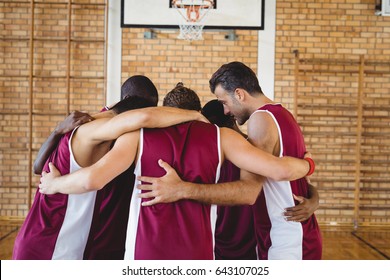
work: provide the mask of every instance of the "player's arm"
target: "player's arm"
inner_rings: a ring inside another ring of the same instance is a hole
[[[150,107],[146,108],[131,110],[120,114],[110,119],[100,119],[98,123],[93,122],[86,124],[78,129],[87,130],[83,135],[89,135],[88,138],[94,142],[100,142],[113,140],[125,133],[137,130],[143,127],[148,128],[156,128],[172,126],[179,123],[196,120],[207,122],[206,118],[199,112],[192,110],[187,110],[169,107]]]
[[[248,141],[245,140],[236,132],[226,128],[221,128],[221,147],[226,158],[238,167],[244,170],[266,177],[270,178],[276,181],[290,181],[305,177],[310,170],[310,164],[307,160],[290,157],[277,157],[251,145]]]
[[[309,188],[308,187],[309,194],[308,192],[309,199],[313,199],[315,207],[314,205],[313,210],[314,208],[313,212],[318,209],[319,205],[319,194],[317,188],[315,187],[310,183],[308,184]]]
[[[228,205],[239,205],[254,204],[263,185],[256,180],[256,175],[248,172],[241,174],[240,180],[232,182],[213,184],[200,184],[182,181],[175,170],[169,164],[162,160],[158,160],[158,164],[165,170],[166,175],[154,178],[155,177],[140,176],[136,179],[151,184],[141,184],[137,186],[138,189],[146,191],[137,195],[141,198],[151,199],[142,203],[143,206],[150,206],[159,203],[168,203],[177,201],[183,199],[189,199],[198,201],[209,204]]]
[[[314,186],[309,183],[308,188],[308,199],[302,196],[298,196],[294,195],[294,198],[299,204],[293,207],[286,208],[284,214],[286,220],[290,221],[301,222],[306,220],[318,209],[319,205],[319,195],[317,190]]]
[[[34,160],[33,170],[35,174],[41,174],[44,165],[47,159],[57,146],[60,139],[61,139],[62,135],[72,130],[76,127],[87,122],[91,121],[93,118],[87,113],[82,112],[78,111],[74,111],[66,117],[67,118],[57,125],[57,126],[47,139],[42,145],[38,153],[35,162]]]
[[[211,204],[226,205],[249,204],[254,204],[262,187],[264,177],[269,177],[277,180],[296,179],[305,176],[310,169],[310,164],[305,160],[288,157],[279,158],[258,149],[254,147],[246,141],[239,135],[230,129],[225,129],[228,134],[232,133],[233,137],[228,136],[231,142],[235,146],[224,156],[242,169],[246,168],[252,171],[252,173],[245,171],[241,170],[241,179],[237,181],[224,183],[212,184],[200,184],[182,181],[173,168],[167,163],[161,160],[159,162],[160,166],[165,169],[166,175],[158,178],[145,176],[139,176],[137,179],[147,184],[138,185],[137,188],[148,192],[140,193],[139,197],[144,198],[153,198],[150,200],[142,203],[143,206],[150,206],[159,203],[167,203],[177,201],[181,199],[190,199]],[[221,132],[221,138],[227,138],[226,134]],[[264,176],[259,176],[253,173],[257,172]],[[224,145],[229,145],[226,141]],[[225,152],[226,147],[222,148]]]
[[[62,176],[53,164],[49,163],[50,173],[43,172],[39,186],[40,192],[44,194],[64,193],[65,194],[77,194],[100,189],[104,187],[109,182],[114,178],[126,170],[133,162],[136,156],[139,138],[139,131],[125,134],[118,138],[113,148],[97,162],[90,166],[79,170],[68,175]]]
[[[236,204],[253,204],[256,200],[262,186],[263,177],[268,177],[277,181],[292,180],[298,179],[306,176],[310,169],[310,163],[306,160],[289,157],[276,157],[253,146],[240,135],[236,132],[227,128],[221,128],[221,148],[226,159],[230,160],[234,164],[243,170],[248,170],[241,172],[241,180],[233,182],[216,184],[199,184],[188,182],[184,182],[168,164],[163,162],[163,168],[168,171],[166,175],[160,178],[156,178],[144,176],[139,176],[139,180],[150,184],[151,185],[144,184],[137,186],[140,190],[151,191],[140,194],[141,198],[156,198],[142,204],[148,206],[159,203],[176,201],[180,199],[191,199],[207,203],[235,205]]]

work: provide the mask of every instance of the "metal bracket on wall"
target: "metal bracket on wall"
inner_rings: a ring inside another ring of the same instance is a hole
[[[152,29],[148,30],[150,31],[145,31],[144,34],[144,39],[155,39],[157,36],[156,32]]]
[[[228,34],[226,36],[225,34],[225,39],[228,40],[233,41],[237,40],[238,36],[235,31],[236,30],[230,30]]]

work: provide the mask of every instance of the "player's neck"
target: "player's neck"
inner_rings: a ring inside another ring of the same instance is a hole
[[[264,95],[262,93],[261,95],[253,97],[249,100],[248,101],[248,105],[250,109],[250,113],[251,113],[255,112],[258,108],[262,107],[267,104],[274,104],[276,103]]]

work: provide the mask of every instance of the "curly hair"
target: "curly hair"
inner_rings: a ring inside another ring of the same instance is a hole
[[[195,91],[191,90],[191,89],[184,86],[183,83],[179,82],[176,86],[177,87],[173,88],[170,92],[169,91],[163,100],[163,106],[174,107],[184,109],[199,111],[201,110],[201,103],[199,98]]]

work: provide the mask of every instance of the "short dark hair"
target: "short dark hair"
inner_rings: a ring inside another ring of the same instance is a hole
[[[215,99],[206,103],[203,107],[201,112],[211,123],[215,124],[219,127],[224,127],[233,128],[235,123],[234,117],[230,115],[225,115],[224,112],[223,104],[216,99]]]
[[[123,112],[135,109],[137,109],[149,107],[154,107],[157,105],[149,99],[144,98],[137,96],[127,96],[122,100],[115,104],[110,110],[114,111],[117,114],[123,113]]]
[[[157,106],[158,102],[158,93],[157,89],[153,83],[148,77],[141,75],[134,75],[129,78],[122,84],[121,91],[121,100],[123,100],[127,97],[139,97],[144,99],[149,100],[149,102],[155,106]]]
[[[199,98],[197,94],[192,89],[185,87],[181,82],[177,84],[175,88],[174,88],[169,92],[167,94],[163,100],[163,106],[174,107],[184,109],[200,111],[201,109],[201,103]]]
[[[240,62],[235,61],[223,65],[214,73],[209,81],[210,91],[214,94],[216,86],[220,85],[227,91],[232,94],[237,88],[241,88],[245,90],[252,95],[263,94],[256,75],[253,70],[244,64]]]

